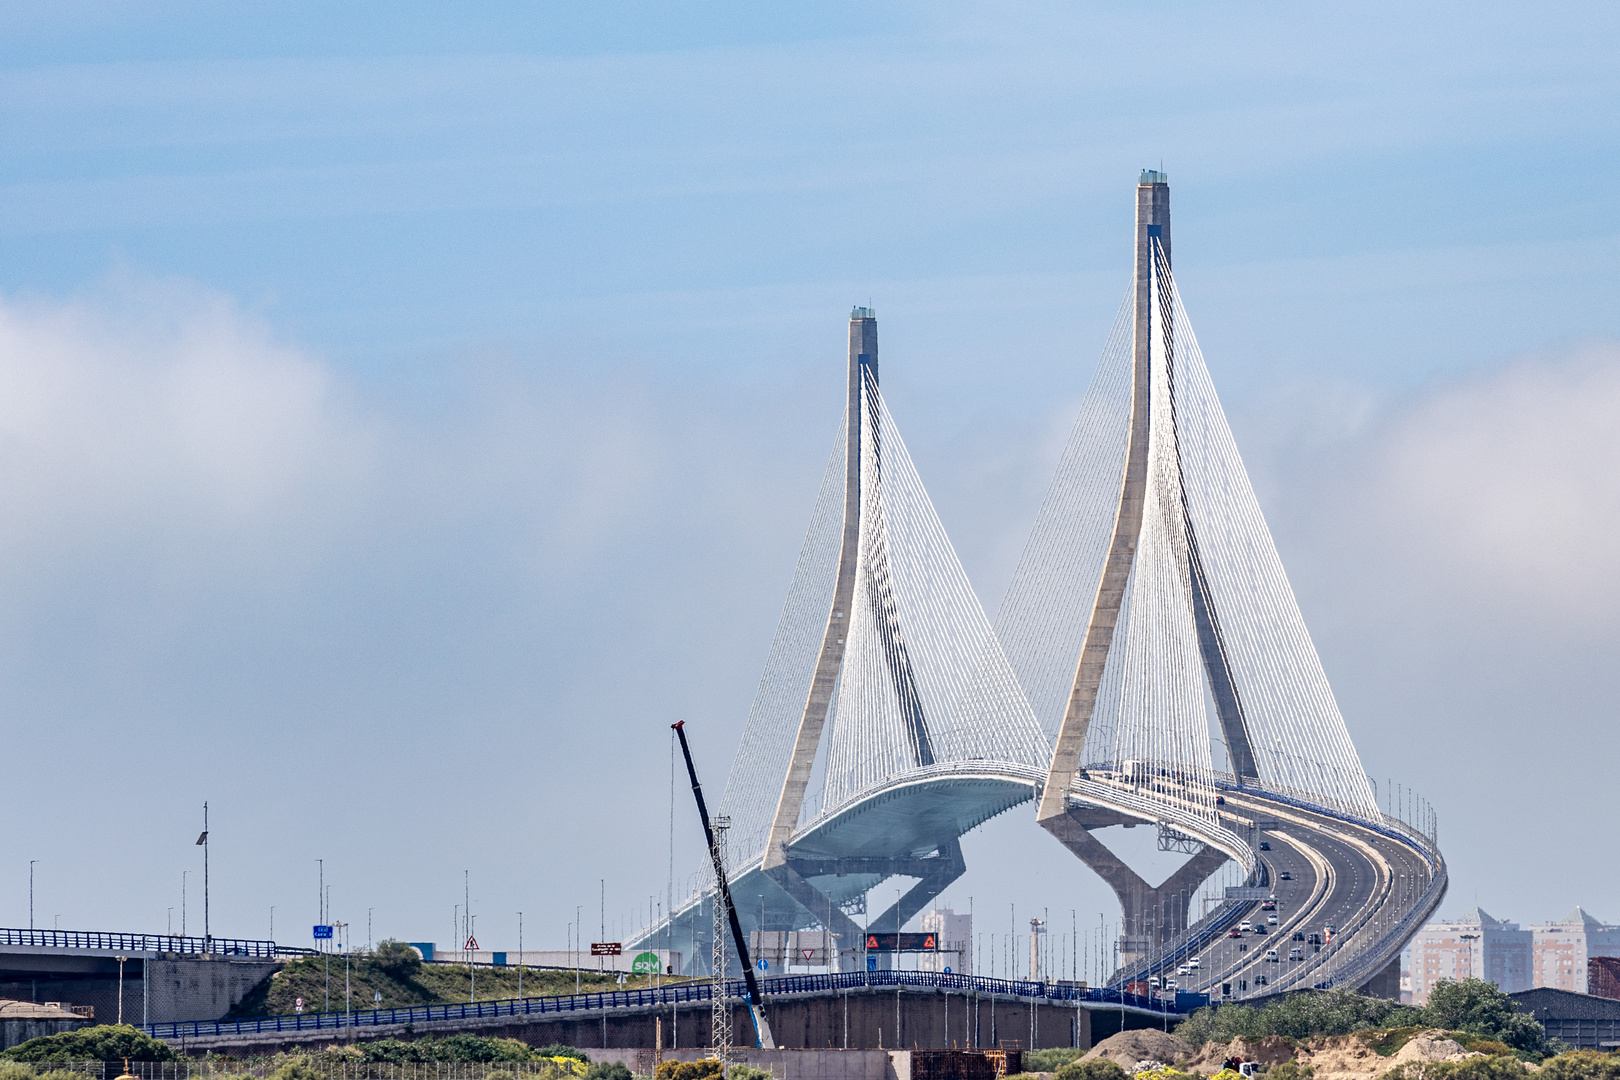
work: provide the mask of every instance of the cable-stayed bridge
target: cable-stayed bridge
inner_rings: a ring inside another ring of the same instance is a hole
[[[1248,997],[1304,985],[1387,985],[1398,976],[1398,952],[1444,896],[1446,878],[1432,813],[1381,805],[1340,714],[1238,452],[1172,274],[1168,182],[1149,170],[1137,187],[1134,276],[1016,573],[993,626],[976,598],[903,443],[880,387],[875,312],[857,307],[850,318],[846,408],[781,618],[719,810],[729,822],[728,875],[745,927],[766,930],[825,929],[847,966],[869,930],[897,931],[965,870],[959,838],[991,817],[1033,801],[1037,823],[1113,887],[1122,907],[1115,982],[1200,962],[1179,985]],[[1161,849],[1190,855],[1182,868],[1154,887],[1092,834],[1101,828],[1152,826]],[[711,889],[700,890],[639,938],[703,956],[711,925]],[[1194,924],[1193,898],[1217,870],[1240,884]],[[875,886],[894,877],[916,882],[883,911],[865,908]],[[1241,919],[1276,914],[1267,934],[1228,936]]]

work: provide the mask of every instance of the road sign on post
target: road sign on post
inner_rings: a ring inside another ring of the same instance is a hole
[[[869,951],[899,952],[938,951],[938,939],[934,933],[867,933],[864,947]]]
[[[334,935],[334,928],[330,925],[322,925],[318,924],[313,926],[313,936],[315,940],[331,940]]]
[[[591,956],[617,956],[622,955],[622,942],[592,942],[591,947]]]

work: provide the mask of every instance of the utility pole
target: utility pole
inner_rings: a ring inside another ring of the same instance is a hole
[[[523,997],[522,989],[524,957],[523,952],[523,913],[518,911],[518,941],[519,945],[518,956],[518,988],[517,992],[519,1000]]]
[[[30,860],[29,865],[29,929],[33,930],[35,926],[34,909],[34,868],[38,860]]]
[[[182,937],[185,937],[187,933],[187,881],[189,870],[183,870],[182,875]]]

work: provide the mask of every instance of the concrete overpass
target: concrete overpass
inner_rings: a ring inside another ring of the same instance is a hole
[[[224,1015],[279,965],[279,957],[307,955],[313,951],[279,946],[273,941],[107,932],[0,928],[0,997],[29,1001],[55,1001],[92,1008],[97,1023],[143,1023],[167,1020],[210,1020]]]

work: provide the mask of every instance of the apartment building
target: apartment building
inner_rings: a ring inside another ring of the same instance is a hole
[[[1406,977],[1411,1003],[1418,1005],[1426,1004],[1434,985],[1442,980],[1458,981],[1470,977],[1488,980],[1508,993],[1531,989],[1533,934],[1514,923],[1497,920],[1477,906],[1458,917],[1427,924],[1414,938],[1410,946],[1410,967]]]

